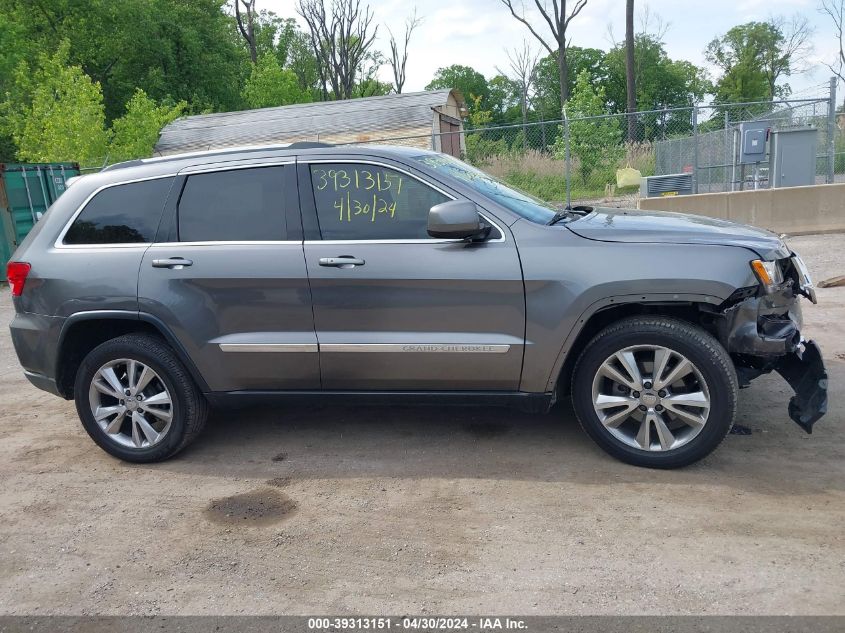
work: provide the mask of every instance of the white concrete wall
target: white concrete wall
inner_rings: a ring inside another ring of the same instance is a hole
[[[715,193],[655,198],[641,198],[637,206],[641,209],[676,211],[732,220],[768,229],[779,233],[800,234],[845,231],[845,184],[832,184],[737,192]]]

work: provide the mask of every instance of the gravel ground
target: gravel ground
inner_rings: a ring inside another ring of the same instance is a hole
[[[805,304],[806,334],[820,341],[831,376],[832,409],[808,437],[785,415],[789,389],[778,376],[763,377],[741,395],[738,422],[752,430],[752,435],[730,435],[713,456],[683,471],[659,472],[628,467],[607,457],[584,436],[565,402],[545,417],[492,409],[267,408],[214,414],[204,435],[188,450],[168,463],[135,467],[110,458],[90,441],[78,423],[73,405],[30,387],[17,365],[6,327],[0,329],[0,614],[290,614],[337,613],[702,614],[845,614],[845,443],[841,430],[845,412],[845,289],[819,289],[819,306]],[[790,244],[804,255],[817,280],[845,273],[845,235],[795,237]],[[0,299],[0,321],[7,324],[13,314],[7,289]]]

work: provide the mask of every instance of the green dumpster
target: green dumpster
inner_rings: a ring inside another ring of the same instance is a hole
[[[45,211],[66,190],[66,181],[71,177],[80,175],[79,166],[75,163],[15,164],[0,164],[0,264],[0,281],[5,280],[6,264],[17,247]]]

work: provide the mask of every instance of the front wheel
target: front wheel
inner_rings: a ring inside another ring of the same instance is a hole
[[[576,414],[584,430],[607,452],[625,462],[639,466],[658,468],[674,468],[688,465],[706,456],[718,446],[733,425],[738,387],[734,368],[728,353],[709,333],[687,322],[667,317],[634,317],[617,322],[600,332],[587,346],[578,361],[573,375],[572,396]]]

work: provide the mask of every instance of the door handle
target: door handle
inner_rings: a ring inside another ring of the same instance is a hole
[[[346,269],[365,265],[365,260],[353,257],[354,256],[341,255],[343,256],[319,258],[319,265],[326,267],[334,267]]]
[[[173,257],[166,259],[156,259],[152,260],[152,267],[157,268],[182,269],[193,264],[192,260],[179,257]]]

